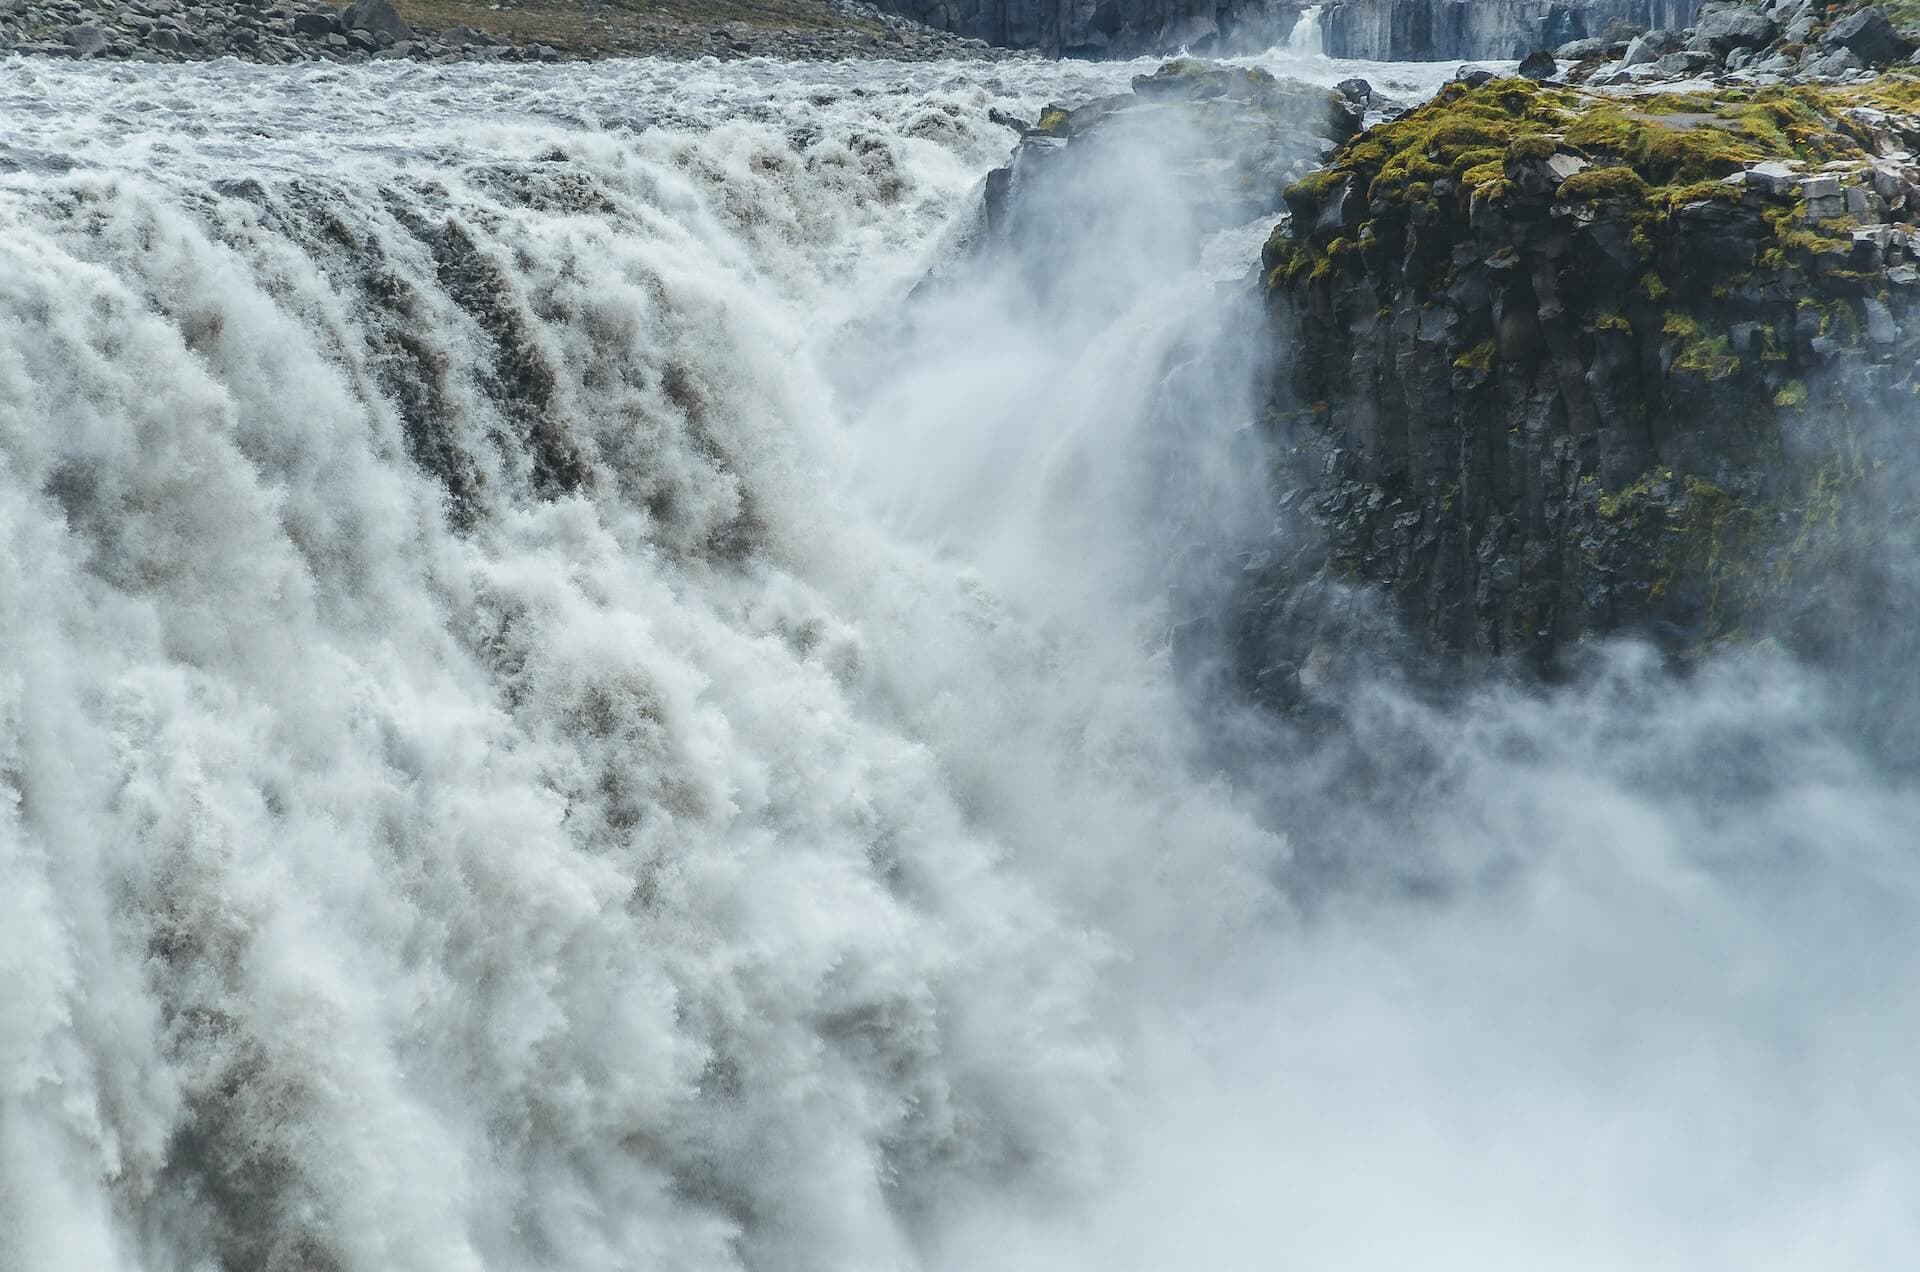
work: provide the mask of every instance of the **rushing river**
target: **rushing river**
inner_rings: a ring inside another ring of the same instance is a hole
[[[1219,233],[1197,256],[1068,251],[1040,290],[1010,261],[956,258],[1011,131],[989,118],[1120,91],[1144,65],[604,65],[552,68],[85,67],[0,61],[0,1271],[463,1272],[474,1269],[1041,1272],[1201,1269],[1889,1269],[1920,1250],[1920,795],[1856,744],[1825,683],[1772,654],[1733,655],[1675,683],[1630,645],[1554,695],[1490,689],[1446,708],[1363,685],[1338,758],[1174,666],[1169,629],[1231,593],[1234,556],[1265,530],[1256,365],[1216,288],[1249,267],[1265,223]],[[1095,186],[1116,242],[1160,242],[1189,224],[1138,156]],[[1263,63],[1326,84],[1358,72],[1405,95],[1432,89],[1447,68],[1354,66],[1280,51]]]

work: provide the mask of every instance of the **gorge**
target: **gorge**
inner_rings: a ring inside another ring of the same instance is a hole
[[[0,1272],[616,1272],[1165,1272],[1166,1268],[1801,1270],[1898,1266],[1920,1242],[1920,1106],[1910,1097],[1920,924],[1915,473],[1916,82],[1894,71],[1812,78],[1599,86],[1508,69],[1340,59],[1332,3],[1316,50],[1295,8],[1271,8],[1272,47],[1228,60],[625,58],[560,66],[423,52],[286,66],[15,56],[0,62]]]

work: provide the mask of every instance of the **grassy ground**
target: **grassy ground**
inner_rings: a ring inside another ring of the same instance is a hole
[[[617,47],[651,43],[683,35],[696,36],[728,23],[742,23],[755,28],[801,32],[853,27],[818,0],[498,0],[395,0],[407,22],[440,31],[461,24],[512,37],[518,43],[542,42],[567,47]]]

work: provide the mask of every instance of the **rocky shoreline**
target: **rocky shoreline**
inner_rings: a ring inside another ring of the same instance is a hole
[[[533,10],[535,21],[516,21],[514,4],[473,5],[474,20],[435,28],[409,18],[389,0],[358,0],[339,10],[316,0],[0,0],[0,59],[8,54],[144,62],[179,62],[229,58],[265,64],[391,60],[437,63],[464,61],[551,62],[617,57],[819,60],[861,58],[915,61],[1029,56],[929,28],[855,0],[810,0],[775,15],[744,9],[727,19],[728,6],[713,6],[713,20],[697,21],[664,9],[639,20],[631,10],[583,5],[560,21]]]

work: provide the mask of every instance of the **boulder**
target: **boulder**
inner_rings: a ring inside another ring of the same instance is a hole
[[[340,15],[341,28],[346,31],[363,31],[377,35],[383,33],[395,41],[412,39],[413,31],[401,16],[391,0],[355,0]]]
[[[1610,42],[1601,38],[1587,38],[1574,40],[1563,44],[1553,51],[1555,57],[1563,61],[1578,62],[1603,58],[1609,54]]]
[[[1521,76],[1537,81],[1552,79],[1557,72],[1557,64],[1553,55],[1543,50],[1537,50],[1520,61],[1518,71]]]
[[[1723,57],[1735,49],[1752,49],[1764,47],[1774,38],[1777,28],[1774,22],[1751,9],[1720,9],[1700,16],[1688,48]]]
[[[1690,75],[1709,69],[1716,61],[1711,53],[1689,49],[1684,49],[1663,55],[1651,65],[1663,75],[1681,76]]]
[[[1914,51],[1914,45],[1899,35],[1883,10],[1876,6],[1858,10],[1835,21],[1819,39],[1822,49],[1844,49],[1850,52],[1864,65],[1879,65],[1902,60]]]
[[[62,37],[64,44],[73,51],[73,55],[80,57],[97,56],[106,52],[108,47],[107,34],[98,27],[89,25],[80,25],[67,28]]]
[[[1354,77],[1335,84],[1335,91],[1348,100],[1364,109],[1372,103],[1373,91],[1371,84],[1364,78]]]
[[[292,20],[291,27],[294,32],[308,36],[323,37],[339,30],[339,18],[334,13],[320,12],[309,12],[296,15]]]
[[[1867,64],[1851,50],[1845,47],[1824,48],[1809,51],[1809,55],[1799,68],[1803,74],[1811,76],[1837,77],[1851,71],[1864,70]]]
[[[1659,57],[1680,49],[1685,41],[1678,32],[1667,30],[1655,30],[1636,37],[1629,45],[1621,60],[1622,64],[1627,67],[1656,61]]]

